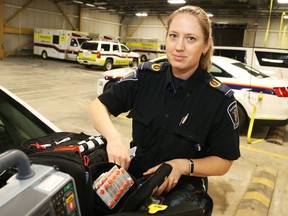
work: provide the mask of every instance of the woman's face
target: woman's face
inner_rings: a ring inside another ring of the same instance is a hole
[[[173,73],[177,76],[188,72],[191,75],[197,68],[199,64],[200,58],[202,54],[207,52],[210,43],[205,42],[201,27],[196,17],[188,13],[183,13],[176,15],[170,24],[167,35],[166,40],[166,53],[170,63],[173,69]]]

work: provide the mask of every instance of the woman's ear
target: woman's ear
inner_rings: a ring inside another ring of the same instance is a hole
[[[203,51],[203,55],[205,55],[209,49],[211,45],[212,39],[212,37],[208,37],[210,38],[208,39]]]

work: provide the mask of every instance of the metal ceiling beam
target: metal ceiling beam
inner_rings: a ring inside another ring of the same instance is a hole
[[[26,9],[31,2],[35,0],[30,0],[21,8],[11,17],[9,18],[11,19],[6,20],[6,23],[5,21],[4,26],[8,26],[9,22],[19,15],[24,9]]]
[[[78,30],[78,28],[74,26],[72,22],[71,22],[69,18],[63,10],[59,4],[60,3],[57,3],[55,4],[58,9],[68,22],[71,26],[73,30]]]
[[[127,37],[133,37],[134,34],[137,30],[143,23],[145,19],[146,18],[142,17],[141,18],[139,22],[136,27],[132,29],[132,26],[131,28],[130,26],[131,29],[127,28],[127,35],[126,33]],[[127,26],[129,27],[129,25]]]

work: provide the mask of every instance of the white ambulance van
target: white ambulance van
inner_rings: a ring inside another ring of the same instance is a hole
[[[264,73],[270,76],[279,78],[280,79],[288,79],[288,50],[283,49],[263,48],[236,47],[224,46],[214,46],[214,56],[222,56],[232,58],[247,64],[249,66],[259,70]]]
[[[82,43],[89,40],[88,33],[69,30],[52,29],[34,28],[34,42],[33,51],[34,55],[40,55],[44,59],[48,58],[53,58],[69,60],[76,61],[79,49]]]
[[[164,56],[166,55],[165,50],[166,50],[166,46],[164,41],[160,41],[157,39],[134,38],[127,37],[125,43],[128,48],[135,52],[139,53],[140,55],[141,62],[144,62],[148,60],[151,60],[158,57]]]

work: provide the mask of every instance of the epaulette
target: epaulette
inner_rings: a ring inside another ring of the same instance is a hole
[[[153,72],[159,72],[163,71],[165,67],[169,65],[169,63],[168,62],[154,63],[148,61],[140,64],[139,65],[137,69],[131,70],[131,72],[127,74],[117,82],[119,83],[125,81],[134,81],[138,80],[138,73],[142,71],[146,73],[150,71]]]
[[[144,62],[139,65],[138,69],[142,71],[143,71],[160,72],[164,70],[169,64],[168,62],[155,63],[148,61],[146,62]]]
[[[232,89],[231,89],[226,85],[222,83],[212,75],[211,74],[207,74],[209,75],[205,77],[205,82],[211,87],[221,92],[226,96],[229,97],[233,96],[234,93]]]

